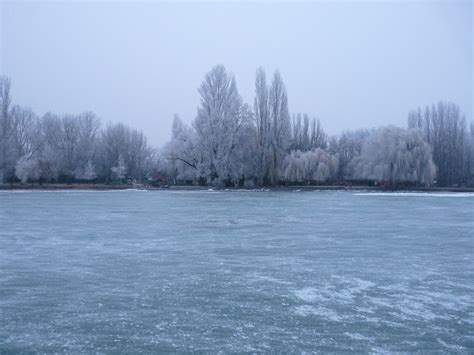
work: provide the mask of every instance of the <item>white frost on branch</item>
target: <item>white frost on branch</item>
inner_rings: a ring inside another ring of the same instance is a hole
[[[426,185],[431,184],[435,178],[436,173],[436,169],[432,159],[432,148],[424,141],[422,132],[417,129],[406,129],[390,126],[374,130],[364,142],[362,149],[361,155],[355,158],[351,163],[353,174],[353,178],[358,179],[394,183],[400,182],[419,183]]]
[[[282,169],[282,178],[287,181],[294,182],[312,181],[317,182],[324,182],[336,176],[338,167],[338,158],[319,148],[317,148],[306,152],[303,152],[299,150],[293,151],[287,154],[283,162]]]
[[[120,155],[117,162],[117,165],[112,167],[111,169],[112,177],[115,180],[123,180],[126,176],[127,170],[123,157]]]

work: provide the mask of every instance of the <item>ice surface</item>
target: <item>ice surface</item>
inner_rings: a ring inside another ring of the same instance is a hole
[[[474,348],[474,235],[474,199],[455,194],[443,194],[443,198],[428,198],[430,194],[383,194],[389,198],[372,198],[351,192],[312,192],[138,191],[90,192],[86,191],[38,192],[0,192],[0,352],[218,352],[299,352],[303,351],[338,352],[467,352]]]
[[[446,197],[453,198],[453,197],[457,198],[461,197],[463,198],[467,197],[474,198],[474,193],[468,192],[463,193],[463,192],[452,193],[446,192],[387,192],[360,192],[353,195],[362,196],[373,196],[396,197]]]

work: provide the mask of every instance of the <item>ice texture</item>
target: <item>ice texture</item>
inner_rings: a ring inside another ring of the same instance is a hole
[[[155,352],[409,352],[468,352],[474,350],[474,217],[474,195],[434,197],[423,194],[370,195],[347,192],[216,191],[130,191],[96,192],[80,191],[0,193],[0,352],[146,353]]]

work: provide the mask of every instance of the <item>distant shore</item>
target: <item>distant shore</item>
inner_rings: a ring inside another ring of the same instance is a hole
[[[363,190],[393,192],[401,191],[426,192],[474,192],[474,187],[401,187],[397,188],[393,187],[355,185],[350,186],[338,185],[325,185],[311,186],[305,185],[303,186],[295,185],[275,187],[262,187],[246,188],[242,187],[218,188],[207,186],[173,185],[166,187],[151,187],[139,184],[135,185],[129,185],[123,184],[119,185],[105,184],[9,184],[0,185],[0,190],[6,191],[11,190],[39,190],[43,191],[54,190],[94,190],[98,191],[117,190],[128,190],[133,189],[158,191],[163,190],[188,191],[211,190],[229,191],[244,190],[253,191],[257,190],[272,191],[315,191],[336,190],[357,191]]]

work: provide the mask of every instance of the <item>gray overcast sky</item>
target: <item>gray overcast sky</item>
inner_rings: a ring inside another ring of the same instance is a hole
[[[250,3],[56,2],[23,2],[3,1],[1,5],[1,72],[11,77],[14,102],[29,106],[40,114],[47,112],[72,113],[93,109],[105,122],[120,121],[144,130],[153,145],[161,145],[169,138],[173,114],[177,113],[188,123],[194,118],[199,101],[197,89],[205,73],[214,65],[220,63],[235,74],[239,90],[246,102],[253,103],[255,69],[261,64],[267,71],[267,75],[279,67],[287,87],[291,112],[306,112],[321,119],[326,130],[332,134],[348,129],[389,124],[405,125],[407,112],[412,108],[442,99],[457,102],[468,119],[472,121],[473,84],[472,65],[473,11],[471,2],[422,2]]]

